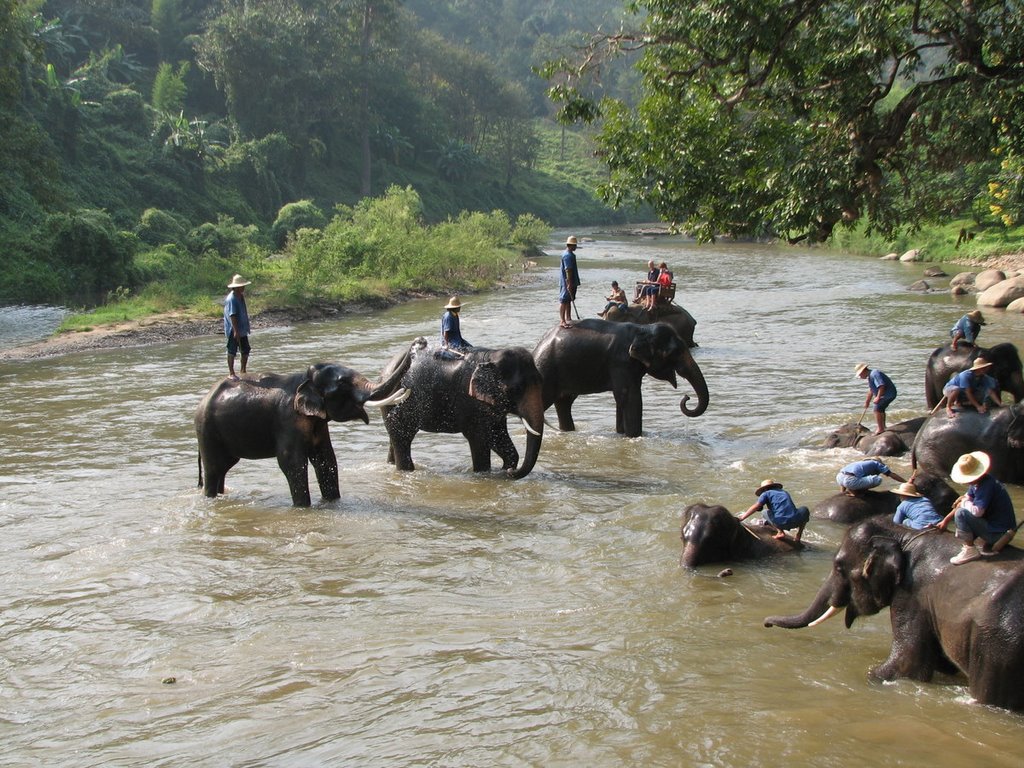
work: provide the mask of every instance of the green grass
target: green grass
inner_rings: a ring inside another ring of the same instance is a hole
[[[863,227],[835,232],[831,245],[857,253],[881,256],[891,252],[901,254],[912,249],[920,249],[922,260],[932,262],[981,262],[990,258],[1024,251],[1024,227],[1007,228],[998,226],[979,227],[973,220],[963,219],[944,223],[931,224],[914,233],[906,233],[892,239],[863,235]],[[965,230],[972,237],[957,244],[961,230]]]

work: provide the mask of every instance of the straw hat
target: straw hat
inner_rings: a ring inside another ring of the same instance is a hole
[[[859,377],[863,371],[867,369],[868,365],[862,362],[856,365],[855,370],[855,376]]]
[[[235,274],[230,282],[227,287],[232,288],[243,287],[251,284],[251,281],[247,281],[239,274]]]
[[[967,484],[976,481],[987,473],[991,464],[991,460],[987,453],[980,450],[960,456],[950,472],[950,477],[956,483]]]
[[[980,310],[973,310],[967,313],[967,317],[971,320],[981,325],[985,325],[987,324],[984,320],[983,316]]]
[[[459,296],[452,296],[449,301],[444,308],[447,310],[451,310],[453,309],[458,310],[462,305],[458,297]]]
[[[755,496],[759,496],[765,491],[773,489],[780,489],[784,486],[773,478],[769,478],[762,481],[761,485],[755,490]]]
[[[891,490],[892,493],[903,496],[912,497],[922,497],[922,494],[918,492],[915,485],[909,481],[901,484],[896,488]]]
[[[572,245],[578,247],[578,242],[576,236],[569,236],[566,241],[566,246]]]
[[[972,365],[970,369],[971,371],[975,371],[988,368],[993,365],[983,357],[979,356]]]

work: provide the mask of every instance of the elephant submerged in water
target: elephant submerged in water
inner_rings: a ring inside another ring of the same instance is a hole
[[[573,401],[581,395],[612,391],[616,406],[616,432],[637,438],[642,432],[643,407],[641,392],[641,381],[646,374],[677,387],[677,374],[689,382],[697,396],[697,407],[687,407],[688,395],[684,395],[679,407],[686,416],[695,417],[705,413],[709,400],[707,385],[686,344],[672,328],[662,323],[640,325],[585,318],[569,328],[554,327],[542,338],[532,353],[543,379],[543,400],[545,409],[555,404],[560,430],[571,431],[575,429],[571,411]]]
[[[881,434],[877,435],[862,424],[849,423],[842,426],[828,435],[823,443],[825,448],[854,448],[870,456],[900,456],[910,450],[917,433],[927,417],[916,417],[894,424]]]
[[[1017,348],[1012,343],[1000,343],[988,349],[974,346],[963,346],[954,351],[949,344],[935,349],[930,355],[926,365],[925,382],[926,401],[928,408],[933,409],[943,398],[943,388],[953,375],[970,367],[978,356],[983,357],[993,365],[988,372],[999,384],[1001,391],[1009,393],[1017,404],[1024,399],[1024,371]]]
[[[961,455],[979,450],[988,453],[992,461],[991,473],[1004,482],[1024,484],[1024,403],[1009,406],[994,408],[983,414],[969,408],[957,412],[951,419],[942,408],[929,418],[919,432],[913,446],[911,458],[913,466],[938,474],[948,474]]]
[[[954,537],[934,530],[919,532],[882,520],[866,520],[849,529],[834,557],[832,569],[808,607],[800,614],[770,617],[763,620],[766,627],[800,628],[813,627],[845,609],[845,623],[848,629],[858,617],[873,615],[889,606],[893,638],[889,659],[870,670],[870,678],[886,681],[907,678],[928,683],[936,672],[964,673],[971,695],[980,703],[1024,712],[1024,551],[1007,549],[997,558],[956,566],[948,561],[961,547]]]
[[[194,419],[199,449],[199,484],[209,498],[224,493],[225,475],[241,459],[259,459],[275,457],[288,482],[293,504],[298,507],[311,504],[307,465],[313,465],[323,499],[332,500],[340,497],[337,463],[328,428],[328,421],[344,422],[358,419],[369,423],[365,408],[395,402],[406,393],[399,391],[399,383],[406,370],[397,369],[377,383],[372,383],[361,374],[342,365],[321,363],[309,367],[305,372],[288,375],[268,374],[223,380],[214,386],[198,405]]]
[[[509,476],[515,479],[525,477],[533,470],[541,448],[544,426],[541,376],[529,351],[522,347],[499,349],[472,348],[460,353],[448,352],[437,354],[420,338],[409,353],[392,361],[386,371],[406,365],[408,369],[402,381],[411,394],[404,402],[384,409],[384,421],[390,440],[388,460],[401,470],[414,470],[410,447],[418,431],[462,434],[469,443],[474,472],[491,470],[491,450],[500,457]],[[519,466],[519,454],[508,432],[507,414],[519,416],[528,430],[523,464]]]
[[[806,546],[790,538],[774,539],[775,529],[764,526],[747,526],[723,506],[697,503],[685,508],[682,515],[681,534],[683,545],[680,562],[684,567],[693,568],[704,564],[763,558],[772,555],[802,551]]]

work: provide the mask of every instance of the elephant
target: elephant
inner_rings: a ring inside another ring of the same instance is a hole
[[[988,349],[974,346],[964,346],[955,351],[947,344],[934,350],[928,358],[925,376],[925,393],[927,406],[933,410],[943,398],[942,389],[953,375],[970,367],[976,358],[980,356],[992,363],[992,368],[987,373],[998,381],[1001,391],[1010,392],[1016,404],[1024,400],[1024,374],[1020,357],[1017,349],[1012,343],[999,343]]]
[[[414,470],[410,446],[418,431],[463,434],[470,446],[473,471],[483,472],[491,470],[491,450],[499,456],[508,475],[515,480],[524,477],[534,469],[541,447],[544,427],[544,412],[541,377],[530,351],[523,347],[492,349],[473,347],[459,353],[429,350],[422,336],[405,356],[412,359],[408,365],[400,356],[391,362],[385,373],[396,366],[409,365],[402,383],[411,393],[405,402],[384,409],[384,421],[390,440],[388,460],[400,470]],[[519,415],[528,430],[523,464],[519,466],[519,454],[509,435],[507,424],[507,414]]]
[[[847,629],[859,616],[876,614],[889,606],[893,638],[889,659],[870,670],[870,678],[887,682],[903,677],[928,683],[936,672],[965,674],[971,695],[980,703],[1019,711],[1024,710],[1024,552],[1009,547],[998,557],[959,567],[948,562],[961,547],[953,536],[933,530],[915,531],[881,519],[869,519],[849,528],[834,557],[832,568],[810,605],[801,613],[789,616],[771,616],[764,619],[765,627],[802,628],[817,625],[844,608]]]
[[[680,562],[683,567],[694,568],[699,565],[761,558],[777,554],[796,552],[804,549],[805,545],[790,538],[773,539],[774,529],[766,527],[745,525],[724,506],[699,503],[687,506],[682,513],[681,536],[683,547]]]
[[[942,408],[929,418],[918,433],[911,452],[912,465],[934,473],[947,474],[961,455],[980,450],[988,453],[992,460],[990,472],[1004,482],[1024,484],[1024,403],[991,409],[985,415],[969,409],[958,412],[951,419]]]
[[[289,375],[269,374],[224,379],[213,387],[196,408],[194,420],[199,448],[199,483],[208,498],[223,494],[226,474],[241,459],[259,459],[275,457],[288,482],[294,507],[311,504],[307,464],[312,463],[324,501],[340,498],[337,463],[328,428],[328,421],[344,422],[359,419],[369,422],[365,408],[396,402],[407,394],[398,387],[405,369],[399,369],[377,383],[372,383],[353,369],[334,363],[317,363],[303,372]]]
[[[625,311],[617,307],[613,307],[604,315],[605,319],[615,322],[629,322],[639,324],[649,324],[655,322],[663,322],[671,326],[690,348],[695,348],[699,346],[694,340],[694,333],[696,321],[686,309],[674,303],[660,303],[655,305],[654,311],[649,311],[638,304],[630,305]]]
[[[704,413],[709,403],[708,389],[701,370],[693,359],[686,344],[671,327],[663,323],[640,325],[585,318],[568,328],[553,327],[539,342],[532,353],[543,379],[543,400],[545,409],[555,404],[560,430],[573,431],[575,427],[571,412],[572,404],[579,395],[613,391],[616,407],[616,432],[634,438],[641,434],[643,409],[640,383],[646,373],[677,387],[677,373],[690,383],[699,399],[695,408],[687,407],[688,395],[684,395],[679,407],[686,416],[695,417]]]
[[[910,450],[917,433],[926,418],[922,416],[898,422],[890,427],[880,435],[875,434],[862,424],[847,423],[825,437],[824,448],[854,448],[870,456],[901,456]]]
[[[866,491],[855,496],[837,493],[818,503],[812,510],[812,517],[825,518],[837,523],[849,525],[877,515],[884,515],[891,519],[902,498],[888,491]],[[948,485],[943,478],[930,472],[920,471],[913,475],[913,482],[920,493],[930,499],[934,507],[941,515],[947,513],[958,496],[955,490]]]

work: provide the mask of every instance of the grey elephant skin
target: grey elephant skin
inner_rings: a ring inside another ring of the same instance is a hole
[[[1010,406],[990,409],[983,415],[969,408],[959,412],[951,419],[942,408],[929,418],[918,434],[913,447],[911,456],[913,467],[937,474],[947,475],[961,455],[979,450],[988,453],[992,461],[990,472],[1004,482],[1024,484],[1024,403]]]
[[[846,525],[851,525],[873,516],[882,515],[892,518],[898,505],[905,498],[888,491],[870,490],[854,496],[838,492],[818,503],[812,510],[812,516],[816,518],[826,518],[834,522]],[[946,514],[959,494],[939,475],[923,470],[915,474],[913,481],[919,492],[930,499],[934,507],[940,514]]]
[[[852,422],[841,426],[826,437],[823,447],[830,448],[853,448],[871,456],[901,456],[911,449],[917,433],[927,417],[921,416],[895,423],[881,434],[877,435],[862,424]]]
[[[693,317],[684,307],[674,304],[656,304],[652,312],[639,305],[630,305],[625,311],[613,306],[605,315],[605,319],[614,322],[629,322],[639,324],[650,324],[656,322],[662,322],[671,326],[690,348],[694,348],[698,346],[694,339],[696,321]]]
[[[746,526],[724,506],[698,503],[687,506],[683,511],[681,525],[682,552],[680,562],[683,567],[692,568],[705,564],[734,562],[802,551],[806,547],[801,543],[789,538],[783,539],[773,539],[774,530],[763,526]]]
[[[629,437],[637,437],[642,433],[643,411],[641,383],[644,376],[649,375],[677,387],[677,374],[690,383],[699,401],[693,409],[686,405],[690,395],[684,395],[679,407],[685,416],[696,417],[705,412],[709,401],[708,389],[702,373],[690,353],[687,345],[671,327],[662,323],[644,325],[585,319],[568,328],[557,326],[548,331],[534,349],[533,356],[543,379],[543,399],[545,409],[555,404],[560,429],[567,432],[575,429],[571,408],[577,396],[612,391],[616,408],[616,431]]]
[[[943,398],[942,389],[953,375],[970,367],[978,356],[983,357],[993,365],[988,374],[998,381],[1001,391],[1010,393],[1014,401],[1018,403],[1024,400],[1024,377],[1021,360],[1017,349],[1012,343],[1001,343],[990,348],[972,347],[961,347],[955,351],[947,344],[934,350],[927,361],[925,377],[925,392],[927,405],[930,409],[935,407]]]
[[[528,349],[521,347],[498,349],[474,348],[453,359],[441,359],[419,339],[410,354],[411,362],[402,383],[411,393],[405,402],[384,409],[384,421],[390,440],[389,459],[399,470],[414,470],[410,446],[418,432],[461,433],[469,443],[474,472],[491,470],[491,451],[499,456],[508,475],[515,480],[524,477],[534,469],[542,444],[544,426],[541,376]],[[507,419],[508,414],[519,416],[528,427],[523,463],[519,465],[519,453],[508,432]],[[396,357],[384,371],[403,365],[402,359]]]
[[[321,363],[309,367],[305,372],[288,375],[268,374],[223,380],[214,386],[198,405],[194,419],[199,448],[199,484],[209,498],[224,493],[225,475],[241,459],[262,459],[275,457],[287,480],[294,506],[309,506],[311,502],[307,466],[312,463],[324,501],[340,498],[337,463],[328,428],[328,421],[344,422],[358,419],[369,423],[365,407],[377,404],[396,394],[404,370],[395,371],[391,377],[374,384],[361,374],[340,364]]]
[[[1010,547],[997,556],[954,567],[948,560],[961,549],[953,535],[936,531],[918,532],[888,522],[869,520],[850,528],[835,555],[832,569],[809,606],[799,615],[766,617],[765,627],[801,628],[812,626],[845,609],[845,623],[848,629],[858,617],[872,615],[889,606],[893,638],[889,659],[869,671],[872,679],[887,681],[903,678],[929,682],[937,672],[965,674],[971,695],[980,703],[1018,711],[1024,710],[1024,562],[1021,551]]]

